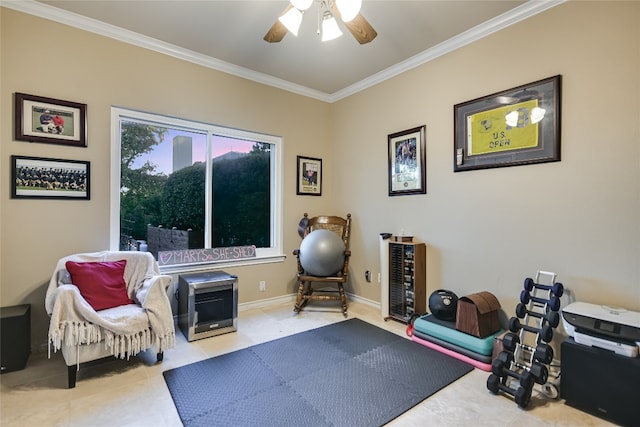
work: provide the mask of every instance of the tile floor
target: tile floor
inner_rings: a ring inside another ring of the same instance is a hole
[[[343,315],[328,304],[314,302],[296,317],[292,310],[293,303],[278,302],[264,307],[241,309],[239,314],[238,331],[189,343],[178,331],[176,348],[167,351],[162,364],[155,364],[155,354],[143,353],[127,362],[111,359],[80,369],[76,389],[67,389],[67,371],[60,353],[55,354],[48,360],[46,354],[32,354],[25,369],[0,376],[0,426],[182,426],[162,375],[162,371],[295,333],[344,320]],[[408,426],[608,426],[612,424],[565,405],[561,400],[550,400],[536,391],[527,410],[522,410],[509,398],[502,395],[492,395],[486,388],[487,372],[476,369],[388,424],[393,427]],[[404,335],[404,325],[393,321],[385,322],[376,309],[359,302],[350,302],[349,317],[357,317],[398,334]]]

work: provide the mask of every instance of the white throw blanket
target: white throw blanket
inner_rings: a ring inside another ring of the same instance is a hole
[[[175,346],[175,332],[172,311],[166,291],[172,279],[167,275],[160,275],[158,266],[151,253],[141,252],[127,252],[105,251],[101,252],[72,255],[59,260],[51,279],[46,293],[45,308],[50,317],[49,336],[49,349],[59,350],[63,344],[69,347],[97,343],[104,339],[105,345],[114,356],[122,358],[134,355],[155,345],[159,353]],[[78,287],[71,283],[71,278],[65,267],[66,261],[85,262],[100,262],[117,261],[123,259],[127,261],[124,277],[129,297],[136,303],[99,311],[95,311],[81,295]]]

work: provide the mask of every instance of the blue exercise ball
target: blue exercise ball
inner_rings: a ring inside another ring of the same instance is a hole
[[[345,257],[345,245],[341,238],[335,233],[326,229],[319,229],[311,232],[304,238],[300,246],[300,261],[306,273],[316,276],[330,276],[334,275],[342,269]]]

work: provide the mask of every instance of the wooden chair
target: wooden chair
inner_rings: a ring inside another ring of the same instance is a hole
[[[310,218],[306,212],[300,223],[302,227],[298,228],[302,238],[316,229],[327,229],[339,235],[345,246],[344,263],[341,269],[334,275],[325,277],[312,275],[307,273],[301,263],[300,258],[300,250],[296,248],[293,252],[297,260],[297,273],[298,289],[296,302],[294,310],[297,314],[306,305],[309,300],[323,301],[334,300],[341,301],[342,305],[342,312],[346,317],[347,311],[347,305],[344,284],[347,281],[349,260],[351,253],[349,249],[349,245],[351,222],[351,214],[348,213],[346,219],[338,216],[318,216]],[[322,284],[322,287],[313,288],[312,283]],[[327,289],[328,286],[337,286],[337,289]]]

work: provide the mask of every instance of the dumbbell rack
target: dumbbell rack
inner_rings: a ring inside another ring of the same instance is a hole
[[[553,361],[553,349],[548,343],[553,339],[553,331],[559,324],[560,299],[564,290],[562,284],[555,282],[556,274],[538,270],[535,280],[527,277],[524,282],[524,289],[520,295],[520,302],[516,308],[516,317],[512,317],[509,322],[509,332],[502,338],[503,350],[492,364],[492,372],[487,381],[487,388],[494,394],[501,392],[512,395],[519,407],[524,408],[529,404],[535,383],[542,385],[544,390],[551,388],[555,389],[555,385],[548,383],[549,375],[548,365]],[[541,281],[544,277],[549,284],[544,284]]]

